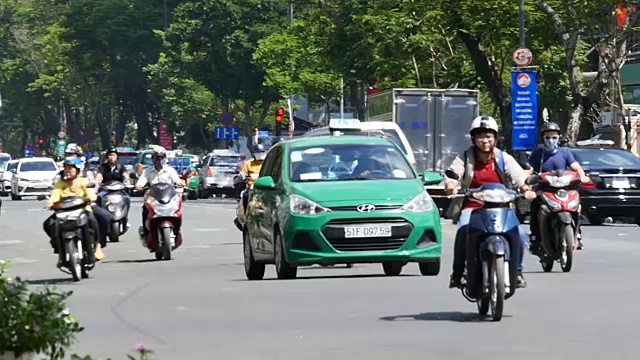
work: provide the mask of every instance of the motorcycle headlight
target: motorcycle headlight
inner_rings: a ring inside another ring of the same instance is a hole
[[[290,197],[290,210],[293,214],[304,215],[313,215],[322,213],[330,211],[329,209],[325,208],[318,204],[300,195],[292,194]]]
[[[562,205],[558,202],[544,195],[543,194],[543,198],[548,205],[554,210],[560,210],[562,207]]]
[[[117,208],[115,204],[110,203],[110,204],[107,205],[107,210],[112,213],[116,212]]]
[[[484,190],[479,192],[473,193],[473,197],[478,200],[486,202],[495,203],[506,203],[511,202],[515,199],[516,193],[499,189],[492,189],[490,190]]]
[[[405,210],[413,212],[423,212],[430,211],[434,208],[433,201],[427,191],[423,191],[420,193],[410,201],[401,208]]]
[[[572,210],[577,209],[580,203],[579,199],[574,199],[576,200],[573,200],[567,204],[568,209]]]

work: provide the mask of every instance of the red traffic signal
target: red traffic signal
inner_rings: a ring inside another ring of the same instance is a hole
[[[38,140],[38,144],[42,145],[43,143],[44,145],[44,141],[42,137],[41,136]]]
[[[276,116],[276,122],[281,123],[283,120],[284,112],[285,112],[284,108],[281,107],[277,109]]]

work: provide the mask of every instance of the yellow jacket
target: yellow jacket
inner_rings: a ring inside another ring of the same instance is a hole
[[[92,188],[87,188],[89,181],[85,178],[77,177],[73,185],[67,180],[59,180],[55,185],[47,202],[47,208],[51,208],[53,204],[64,198],[73,196],[84,197],[96,202],[97,196]],[[89,204],[86,208],[87,211],[92,211],[91,207]]]
[[[240,173],[247,178],[248,187],[251,188],[253,184],[258,178],[263,162],[263,160],[252,160],[245,162],[245,163]]]

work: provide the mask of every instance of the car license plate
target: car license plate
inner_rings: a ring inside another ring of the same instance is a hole
[[[612,181],[612,187],[615,188],[621,189],[622,188],[629,188],[630,186],[628,178],[624,177],[619,177],[621,178],[614,178]]]
[[[45,189],[49,187],[49,185],[45,183],[46,184],[38,184],[34,185],[34,188],[39,189]]]
[[[360,238],[383,237],[391,237],[392,232],[391,230],[391,226],[381,226],[370,225],[366,226],[359,226],[345,227],[344,229],[346,238]]]

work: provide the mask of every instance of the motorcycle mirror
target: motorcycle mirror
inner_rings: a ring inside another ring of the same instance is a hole
[[[528,176],[525,181],[525,184],[530,185],[534,185],[538,183],[539,181],[539,176],[537,175],[530,175],[532,176]]]
[[[95,188],[96,186],[96,184],[92,182],[88,183],[86,187],[89,188]]]
[[[532,169],[531,165],[526,162],[520,161],[518,161],[518,163],[522,168],[524,170],[528,170]]]
[[[459,180],[459,176],[454,172],[451,170],[446,170],[445,172],[445,176],[451,179],[455,180]]]

